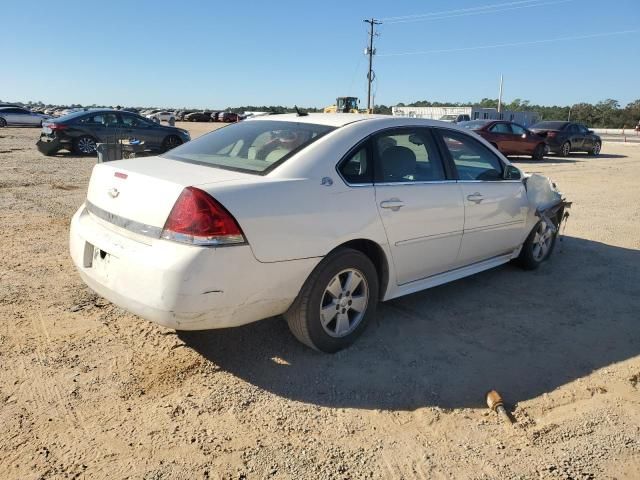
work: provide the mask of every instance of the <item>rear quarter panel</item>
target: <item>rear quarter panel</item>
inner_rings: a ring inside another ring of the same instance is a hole
[[[337,246],[350,240],[361,238],[372,240],[382,245],[386,245],[386,237],[381,225],[375,203],[374,187],[350,188],[340,182],[334,173],[332,186],[321,186],[321,178],[268,179],[264,177],[252,184],[236,184],[201,186],[226,207],[238,221],[257,259],[262,262],[274,262],[324,256]]]

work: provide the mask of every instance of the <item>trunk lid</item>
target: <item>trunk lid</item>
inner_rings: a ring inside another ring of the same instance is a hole
[[[88,188],[87,199],[91,204],[113,215],[142,224],[162,228],[172,208],[183,189],[188,186],[254,179],[252,175],[157,157],[146,157],[98,164],[94,167]]]

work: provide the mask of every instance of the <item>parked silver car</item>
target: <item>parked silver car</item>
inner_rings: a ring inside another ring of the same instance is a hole
[[[0,109],[0,127],[11,126],[31,126],[40,127],[43,121],[48,119],[51,117],[41,114],[32,112],[26,109],[18,107],[4,107]]]

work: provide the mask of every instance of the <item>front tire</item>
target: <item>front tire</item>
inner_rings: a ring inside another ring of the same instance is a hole
[[[570,142],[567,141],[563,143],[561,147],[561,152],[562,156],[567,157],[570,155],[571,151],[571,146]]]
[[[532,160],[536,161],[540,161],[544,160],[545,149],[545,145],[541,143],[536,146],[533,152],[532,156]]]
[[[182,144],[182,140],[178,137],[174,135],[171,135],[166,138],[165,139],[162,144],[162,147],[165,152],[174,148]]]
[[[553,251],[557,234],[557,229],[554,234],[555,225],[549,225],[542,219],[536,226],[529,235],[524,243],[520,254],[516,261],[524,270],[532,270],[536,269],[545,261],[549,258]]]
[[[329,255],[317,266],[308,278],[294,302],[284,316],[293,335],[304,344],[316,350],[327,353],[333,353],[350,346],[364,330],[371,318],[375,316],[379,288],[377,272],[371,260],[361,252],[353,249],[343,248]]]
[[[597,156],[600,154],[601,148],[601,144],[600,142],[596,142],[589,152],[587,153],[592,156]]]
[[[0,118],[0,128],[3,128],[7,126],[7,123],[5,119],[1,117]]]

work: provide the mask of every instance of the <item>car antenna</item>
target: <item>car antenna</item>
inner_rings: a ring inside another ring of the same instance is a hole
[[[296,112],[298,117],[304,116],[308,116],[308,113],[306,112],[301,112],[297,106],[298,105],[294,105],[294,108]]]

